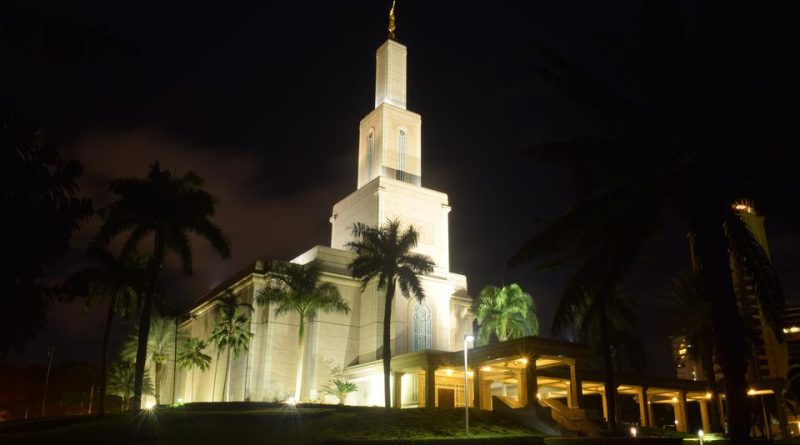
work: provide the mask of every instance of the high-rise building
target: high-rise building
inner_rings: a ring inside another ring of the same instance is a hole
[[[789,361],[786,343],[780,341],[765,319],[755,290],[753,277],[747,273],[743,259],[731,254],[731,265],[733,286],[737,301],[747,334],[748,345],[751,351],[747,375],[748,381],[754,383],[760,380],[785,378]],[[764,226],[764,217],[759,215],[751,204],[743,202],[735,204],[734,208],[747,225],[768,256],[769,247]],[[680,336],[672,339],[673,353],[676,360],[676,374],[681,378],[692,378],[692,370],[699,376],[706,374],[700,363],[694,363],[686,357],[686,351],[682,355],[681,351],[690,349],[691,345],[687,344],[685,337]],[[698,270],[700,266],[694,253],[693,236],[689,235],[690,251],[693,269]],[[800,323],[797,330],[800,334]]]
[[[782,318],[784,339],[786,343],[790,364],[800,364],[800,303],[790,303],[785,306]]]

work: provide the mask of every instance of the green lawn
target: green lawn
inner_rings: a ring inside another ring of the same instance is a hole
[[[184,408],[164,408],[148,414],[108,416],[104,418],[0,423],[0,444],[17,443],[105,443],[119,445],[130,443],[145,444],[246,444],[257,443],[303,445],[319,443],[320,439],[369,439],[392,438],[419,439],[442,438],[463,436],[463,410],[386,410],[379,408],[338,410],[330,408],[278,408],[227,410],[223,409],[190,409]],[[515,437],[540,435],[486,411],[471,415],[471,432],[480,437]]]

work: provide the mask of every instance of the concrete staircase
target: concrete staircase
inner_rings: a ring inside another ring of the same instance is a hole
[[[586,417],[586,412],[581,409],[569,408],[557,399],[540,399],[540,405],[524,406],[515,399],[501,396],[492,396],[492,409],[505,414],[513,418],[528,427],[549,435],[562,436],[569,436],[582,435],[594,437],[600,435],[602,430],[598,425]]]
[[[553,419],[549,408],[541,406],[530,406],[524,407],[515,400],[507,397],[497,396],[492,396],[492,410],[505,415],[517,421],[528,428],[553,436],[571,435],[569,431],[563,430]]]
[[[587,418],[585,410],[573,408],[569,408],[557,399],[540,399],[541,405],[549,408],[551,412],[553,420],[563,428],[569,430],[577,431],[587,436],[598,436],[602,432],[599,426]]]

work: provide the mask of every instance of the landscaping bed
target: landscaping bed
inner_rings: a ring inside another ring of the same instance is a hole
[[[300,445],[413,444],[443,444],[454,445],[472,443],[499,445],[544,445],[541,435],[491,412],[470,412],[470,437],[464,438],[464,411],[459,409],[419,409],[403,410],[362,407],[343,407],[332,405],[310,405],[298,408],[279,404],[223,404],[215,403],[165,407],[142,413],[68,419],[44,419],[40,421],[12,422],[0,426],[0,443],[56,443],[87,444],[196,445],[230,443],[266,443]]]
[[[477,437],[445,438],[409,439],[385,439],[363,440],[328,440],[321,442],[326,445],[468,445],[472,444],[489,445],[543,445],[543,437],[529,437],[525,436],[515,437]]]
[[[530,430],[496,413],[484,411],[470,411],[470,436],[465,439],[464,411],[460,409],[424,409],[388,410],[374,408],[356,413],[339,413],[339,416],[347,416],[347,420],[340,425],[323,430],[318,437],[325,444],[387,443],[435,443],[439,441],[453,444],[480,439],[480,443],[541,443],[542,434]]]
[[[546,437],[544,440],[544,445],[615,445],[619,444],[634,445],[682,445],[683,439],[679,437],[639,437],[635,438],[631,437]]]

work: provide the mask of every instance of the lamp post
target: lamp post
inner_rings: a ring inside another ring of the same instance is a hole
[[[465,425],[466,435],[469,435],[469,400],[468,396],[469,394],[468,371],[468,342],[474,341],[474,335],[464,335],[464,380],[465,384],[464,391],[465,415]]]

